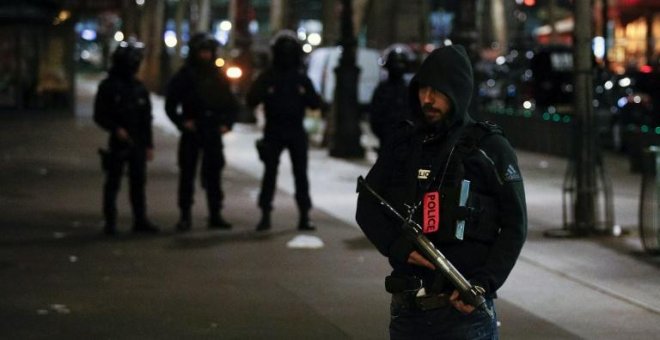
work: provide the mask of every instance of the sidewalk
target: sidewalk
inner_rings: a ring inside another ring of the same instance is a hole
[[[95,150],[105,143],[105,136],[89,120],[94,82],[81,82],[77,118],[38,116],[0,118],[0,338],[17,339],[63,338],[182,339],[383,339],[387,337],[388,297],[383,288],[383,277],[389,272],[386,260],[370,245],[354,222],[356,176],[367,174],[372,159],[353,163],[328,157],[326,149],[311,149],[309,171],[314,209],[312,216],[320,228],[314,235],[324,242],[323,249],[289,249],[286,243],[299,234],[293,228],[297,217],[289,162],[285,155],[280,166],[272,232],[265,235],[252,232],[259,218],[255,203],[262,169],[253,146],[260,133],[253,125],[239,125],[225,138],[228,166],[223,177],[228,198],[224,212],[235,228],[228,232],[208,231],[205,227],[205,201],[201,189],[196,192],[193,233],[180,235],[172,230],[179,213],[176,208],[176,132],[163,114],[162,98],[154,97],[156,132],[156,160],[149,165],[148,201],[151,218],[165,231],[158,237],[135,237],[128,232],[130,221],[124,181],[119,203],[123,227],[117,240],[100,236],[100,192],[102,179]],[[655,339],[660,333],[660,259],[644,255],[635,229],[627,236],[562,240],[543,238],[543,231],[561,227],[561,189],[565,160],[532,153],[518,152],[526,187],[530,222],[529,237],[514,271],[499,293],[498,308],[502,339]],[[629,174],[622,158],[608,156],[607,163],[614,185],[617,224],[630,228],[636,228],[640,177]]]

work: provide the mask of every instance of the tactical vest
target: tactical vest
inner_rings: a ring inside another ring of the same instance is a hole
[[[435,175],[425,192],[439,191],[440,197],[440,214],[438,231],[426,234],[436,244],[456,243],[466,240],[488,243],[494,242],[500,230],[497,211],[498,207],[495,198],[476,191],[475,183],[471,183],[466,206],[459,206],[459,199],[462,181],[465,177],[465,160],[469,157],[483,157],[483,161],[491,168],[495,175],[499,179],[494,162],[479,146],[482,140],[489,135],[497,134],[502,135],[502,130],[495,124],[488,122],[480,122],[465,126],[454,143],[450,143],[449,148],[436,163],[442,167],[441,169],[434,169]],[[418,197],[418,208],[416,212],[417,221],[423,221],[422,215],[424,208],[423,198]],[[457,233],[457,221],[465,221],[461,231]]]

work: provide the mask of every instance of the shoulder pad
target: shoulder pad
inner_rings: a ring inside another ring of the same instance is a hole
[[[503,130],[496,124],[490,121],[480,121],[475,124],[475,125],[484,130],[485,130],[486,134],[503,134]]]
[[[496,134],[504,136],[502,129],[497,125],[489,121],[481,121],[470,125],[465,129],[461,137],[459,144],[463,144],[463,146],[469,149],[477,147],[483,139],[485,137],[491,135]]]

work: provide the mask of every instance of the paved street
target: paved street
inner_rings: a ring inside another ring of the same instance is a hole
[[[310,234],[324,241],[322,249],[291,249],[286,244],[300,234],[295,231],[297,214],[292,196],[293,186],[289,162],[283,156],[271,232],[262,235],[253,231],[260,215],[255,203],[262,169],[253,146],[260,129],[251,125],[240,125],[225,138],[227,163],[223,181],[226,192],[225,217],[235,225],[231,231],[207,231],[205,199],[201,189],[197,189],[192,233],[175,234],[177,169],[175,160],[177,135],[162,112],[162,99],[154,95],[156,160],[149,165],[148,200],[150,217],[164,229],[160,236],[131,235],[126,182],[120,194],[120,236],[108,239],[101,234],[100,200],[102,179],[96,149],[105,144],[105,136],[89,118],[96,80],[81,79],[76,117],[45,113],[5,114],[0,119],[0,339],[82,338],[123,339],[387,339],[388,295],[383,288],[383,277],[389,272],[387,263],[368,242],[354,223],[355,177],[366,172],[374,157],[355,163],[329,158],[324,148],[310,151],[310,176],[314,205],[312,216],[320,230]],[[530,233],[520,259],[497,300],[502,339],[656,339],[660,333],[660,258],[644,255],[636,232],[640,177],[629,173],[625,158],[610,154],[605,161],[614,183],[616,222],[631,233],[621,237],[594,237],[579,239],[549,239],[542,236],[544,231],[561,227],[561,187],[566,160],[527,152],[518,153],[526,187],[530,221]]]

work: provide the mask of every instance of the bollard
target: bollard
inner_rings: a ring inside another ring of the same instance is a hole
[[[660,254],[660,196],[660,146],[650,146],[644,150],[642,166],[642,183],[640,203],[639,218],[640,237],[644,248],[648,253],[656,254]]]

